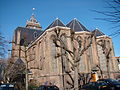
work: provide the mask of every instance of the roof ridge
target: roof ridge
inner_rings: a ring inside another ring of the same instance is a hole
[[[82,30],[84,31],[84,30],[81,26],[79,21],[77,21],[77,22]]]
[[[73,31],[75,28],[74,29],[75,26],[75,18],[73,21]]]
[[[50,24],[50,29],[51,27],[55,22],[54,20],[53,23]]]

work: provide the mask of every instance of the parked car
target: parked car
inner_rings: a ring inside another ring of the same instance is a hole
[[[99,81],[95,82],[91,82],[84,85],[83,84],[83,88],[81,89],[86,90],[111,90],[107,83],[103,81]]]
[[[46,85],[43,85],[39,86],[40,87],[36,90],[59,90],[59,88],[58,87],[54,85],[50,86]]]
[[[118,80],[110,79],[101,79],[97,81],[102,81],[106,82],[109,86],[113,88],[112,90],[120,90],[120,82],[116,81]]]
[[[120,82],[120,78],[116,80],[118,81],[119,82]]]
[[[14,85],[15,84],[11,84],[7,83],[8,84],[1,84],[0,86],[0,90],[15,90]]]

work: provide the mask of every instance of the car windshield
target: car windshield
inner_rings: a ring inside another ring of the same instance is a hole
[[[14,90],[14,88],[10,87],[2,87],[4,88],[0,88],[0,90]]]
[[[1,87],[0,90],[14,90],[14,85],[10,84],[1,84],[0,87]]]

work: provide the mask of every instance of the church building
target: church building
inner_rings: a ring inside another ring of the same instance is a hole
[[[40,24],[36,19],[34,15],[32,15],[30,19],[31,20],[28,20],[25,27],[17,27],[14,32],[12,48],[12,57],[15,61],[19,58],[21,58],[26,65],[27,63],[27,69],[29,70],[28,77],[28,82],[32,82],[32,81],[38,85],[49,84],[57,85],[59,88],[63,88],[63,87],[69,90],[76,83],[80,83],[81,77],[85,77],[86,81],[92,77],[91,73],[92,74],[96,74],[96,78],[115,78],[117,77],[115,73],[119,71],[117,65],[117,61],[114,57],[115,57],[113,45],[112,40],[109,36],[105,35],[104,33],[97,29],[90,31],[75,18],[66,25],[59,19],[58,18],[51,23],[45,30],[42,30],[42,26]],[[78,82],[72,81],[74,80],[78,80]]]

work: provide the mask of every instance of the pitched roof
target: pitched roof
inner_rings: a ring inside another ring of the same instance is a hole
[[[97,29],[93,30],[95,31],[92,31],[96,37],[100,36],[105,35],[104,33]]]
[[[66,25],[68,27],[77,32],[82,31],[90,31],[86,29],[77,19],[74,19]]]
[[[18,38],[18,31],[20,31],[20,41],[21,47],[25,41],[27,41],[27,45],[31,43],[31,41],[32,41],[39,37],[39,35],[40,35],[44,32],[41,30],[32,29],[23,27],[18,27],[17,29],[16,27],[15,34],[15,43],[17,43],[17,38],[18,40],[17,36]]]
[[[57,26],[61,26],[66,27],[57,17],[56,20],[51,23],[46,29],[46,30],[53,27]]]

